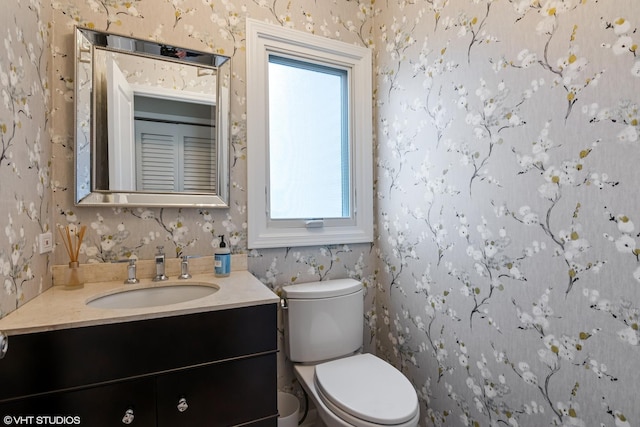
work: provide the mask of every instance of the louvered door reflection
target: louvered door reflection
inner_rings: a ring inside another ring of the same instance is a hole
[[[140,121],[136,121],[136,174],[138,191],[147,191],[170,192],[175,191],[198,192],[212,192],[216,190],[215,184],[216,170],[216,147],[214,135],[214,128],[206,126]]]
[[[217,165],[215,161],[216,157],[215,142],[210,136],[201,137],[195,136],[185,135],[183,142],[183,171],[182,175],[183,181],[183,186],[182,191],[205,192],[216,192],[216,187]],[[203,129],[208,129],[197,126],[189,126],[198,129],[202,133]]]

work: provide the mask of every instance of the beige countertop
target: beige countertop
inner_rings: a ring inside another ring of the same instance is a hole
[[[0,330],[11,335],[123,322],[157,318],[274,303],[280,301],[278,296],[247,271],[233,271],[229,277],[219,278],[210,273],[194,274],[192,278],[187,280],[171,279],[167,282],[153,282],[149,279],[141,279],[141,283],[134,285],[124,285],[121,280],[104,282],[86,283],[82,289],[67,290],[62,286],[54,286],[0,320]],[[211,295],[190,301],[168,305],[144,308],[110,309],[94,308],[87,305],[88,301],[100,296],[112,293],[141,287],[188,284],[194,282],[206,282],[214,285],[220,289]]]

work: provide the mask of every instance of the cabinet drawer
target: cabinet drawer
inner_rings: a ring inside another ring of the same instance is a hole
[[[157,410],[159,427],[192,426],[229,426],[246,423],[263,418],[274,417],[277,422],[277,395],[276,352],[254,357],[230,361],[159,376],[157,380]],[[184,398],[188,407],[183,413],[177,409],[179,400]]]
[[[130,381],[73,391],[60,392],[18,400],[0,405],[0,419],[5,420],[5,425],[73,425],[97,427],[111,427],[119,425],[123,425],[122,420],[127,410],[131,410],[134,418],[132,426],[145,427],[156,426],[155,399],[154,393],[155,379],[150,379]],[[5,417],[11,417],[10,422],[6,422]]]
[[[141,376],[257,353],[275,351],[277,345],[276,304],[263,305],[154,319],[20,335],[9,337],[9,349],[4,359],[0,361],[0,402],[24,396]]]

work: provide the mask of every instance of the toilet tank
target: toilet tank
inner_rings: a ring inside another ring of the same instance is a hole
[[[361,282],[353,279],[340,279],[292,285],[282,288],[287,309],[283,310],[285,327],[285,346],[290,361],[312,363],[348,355],[357,351],[363,346],[363,288]]]

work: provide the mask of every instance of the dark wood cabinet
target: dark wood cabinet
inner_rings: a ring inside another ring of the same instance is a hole
[[[65,392],[54,392],[34,397],[19,399],[0,405],[0,412],[5,425],[45,425],[107,427],[122,425],[125,415],[130,411],[129,417],[134,421],[130,425],[138,427],[156,427],[156,405],[153,391],[155,386],[153,379],[144,379],[112,384]],[[10,417],[7,422],[4,417]]]
[[[274,416],[273,408],[277,410],[276,393],[266,393],[272,386],[270,376],[260,374],[270,371],[270,367],[275,363],[275,354],[269,354],[160,376],[157,380],[157,401],[158,427],[189,426],[232,426]],[[182,412],[178,407],[181,400],[187,407]]]
[[[121,425],[144,426],[172,427],[253,425],[263,427],[277,425],[277,390],[276,355],[277,347],[276,304],[249,307],[139,321],[44,332],[10,337],[10,345],[6,357],[0,361],[0,417],[14,417],[11,424],[36,425],[77,425],[93,427]]]

